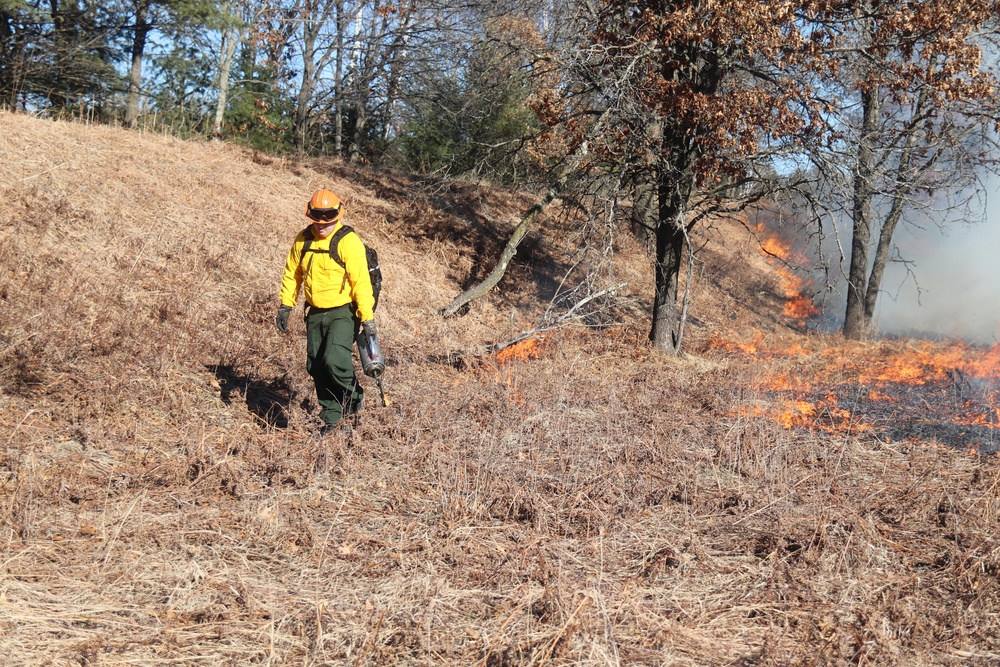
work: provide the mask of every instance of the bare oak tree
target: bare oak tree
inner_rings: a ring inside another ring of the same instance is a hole
[[[696,224],[706,218],[698,212],[703,193],[748,174],[768,143],[809,133],[813,127],[808,90],[787,73],[817,51],[801,30],[814,9],[809,2],[782,3],[762,12],[759,3],[733,0],[722,2],[647,0],[609,0],[586,4],[584,40],[575,50],[564,87],[539,109],[545,122],[569,135],[580,135],[590,119],[611,109],[610,119],[593,148],[608,171],[625,171],[632,187],[634,224],[647,229],[654,246],[654,296],[650,339],[657,350],[679,353],[683,328],[683,305],[679,301],[685,253],[692,252],[691,235]]]

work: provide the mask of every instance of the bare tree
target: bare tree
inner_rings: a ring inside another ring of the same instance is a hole
[[[331,18],[343,11],[343,0],[302,0],[295,10],[294,19],[299,25],[299,34],[301,49],[302,71],[297,95],[294,128],[295,145],[299,152],[306,152],[309,126],[312,120],[311,113],[317,91],[320,85],[320,81],[326,74],[326,68],[337,53],[338,42],[336,36],[331,36],[328,26],[332,23],[339,25],[340,21],[332,21]]]
[[[428,3],[409,2],[397,5],[384,5],[366,0],[300,0],[286,12],[285,22],[294,28],[289,32],[298,54],[293,60],[300,69],[299,85],[296,94],[294,129],[296,147],[302,153],[324,141],[326,133],[332,134],[335,154],[346,152],[351,160],[357,160],[366,142],[369,119],[374,115],[388,123],[391,103],[402,74],[400,59],[406,55],[406,46],[422,16],[429,12]]]
[[[807,3],[788,3],[764,13],[757,3],[735,1],[716,3],[610,1],[582,4],[578,41],[552,55],[559,63],[561,82],[539,95],[536,110],[561,145],[575,147],[592,137],[591,149],[607,173],[626,173],[633,197],[633,223],[648,230],[654,249],[654,298],[650,338],[655,348],[674,353],[680,352],[684,315],[680,276],[693,247],[691,232],[703,216],[704,194],[729,179],[743,177],[765,150],[760,128],[769,128],[771,140],[805,134],[810,128],[807,90],[781,72],[804,60],[812,50],[802,31]],[[593,136],[587,131],[597,117],[608,120]]]
[[[894,234],[901,223],[946,225],[957,220],[969,220],[968,200],[981,189],[979,176],[1000,164],[1000,153],[990,129],[1000,120],[1000,93],[995,72],[987,67],[981,53],[983,44],[996,33],[1000,2],[976,1],[945,6],[937,3],[866,2],[859,9],[845,6],[816,23],[831,38],[828,52],[832,65],[817,88],[823,91],[828,125],[823,141],[809,146],[833,220],[845,216],[852,224],[843,334],[850,339],[868,336],[886,268],[891,260]]]
[[[256,0],[227,0],[219,4],[219,14],[215,27],[217,31],[218,42],[211,45],[215,53],[218,70],[216,79],[217,83],[217,99],[212,125],[212,134],[216,137],[222,137],[225,112],[228,100],[232,67],[237,51],[247,38],[257,30],[262,20],[274,10],[269,2],[260,2]]]

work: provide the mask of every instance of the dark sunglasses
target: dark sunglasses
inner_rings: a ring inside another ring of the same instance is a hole
[[[340,207],[318,209],[320,208],[312,208],[310,205],[309,212],[309,217],[317,221],[328,221],[333,220],[340,214]]]

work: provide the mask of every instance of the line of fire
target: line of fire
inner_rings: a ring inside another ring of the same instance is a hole
[[[866,432],[887,442],[912,439],[964,449],[973,454],[992,454],[1000,450],[1000,343],[981,347],[960,341],[898,339],[864,342],[817,340],[812,349],[798,342],[784,349],[768,349],[759,337],[754,341],[738,342],[713,339],[708,347],[726,354],[770,361],[762,365],[757,383],[761,402],[744,406],[745,414],[770,416],[787,429],[800,428],[844,434]],[[801,259],[792,257],[791,247],[773,235],[762,239],[762,251],[772,258],[785,298],[784,314],[804,329],[807,321],[821,312],[805,294],[808,284],[790,268]]]
[[[923,340],[900,338],[869,341],[849,341],[828,336],[807,337],[784,348],[768,347],[760,333],[750,341],[735,341],[712,338],[708,343],[706,353],[751,361],[756,369],[755,385],[741,395],[758,397],[744,400],[736,416],[771,418],[786,429],[803,429],[844,435],[865,433],[886,443],[910,440],[958,448],[979,456],[1000,452],[1000,345],[980,346],[957,340]],[[807,322],[823,314],[807,295],[809,285],[793,268],[806,260],[792,252],[790,245],[758,228],[761,252],[768,257],[779,279],[785,314],[797,329],[806,330]],[[500,366],[539,358],[545,345],[545,339],[534,336],[497,353]],[[511,375],[498,373],[497,380],[507,385],[516,401],[519,392]]]

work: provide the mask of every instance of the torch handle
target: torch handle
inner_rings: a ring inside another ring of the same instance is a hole
[[[379,373],[374,373],[374,378],[376,385],[379,391],[382,404],[383,407],[389,407],[390,402],[386,396],[383,388],[381,374]]]

